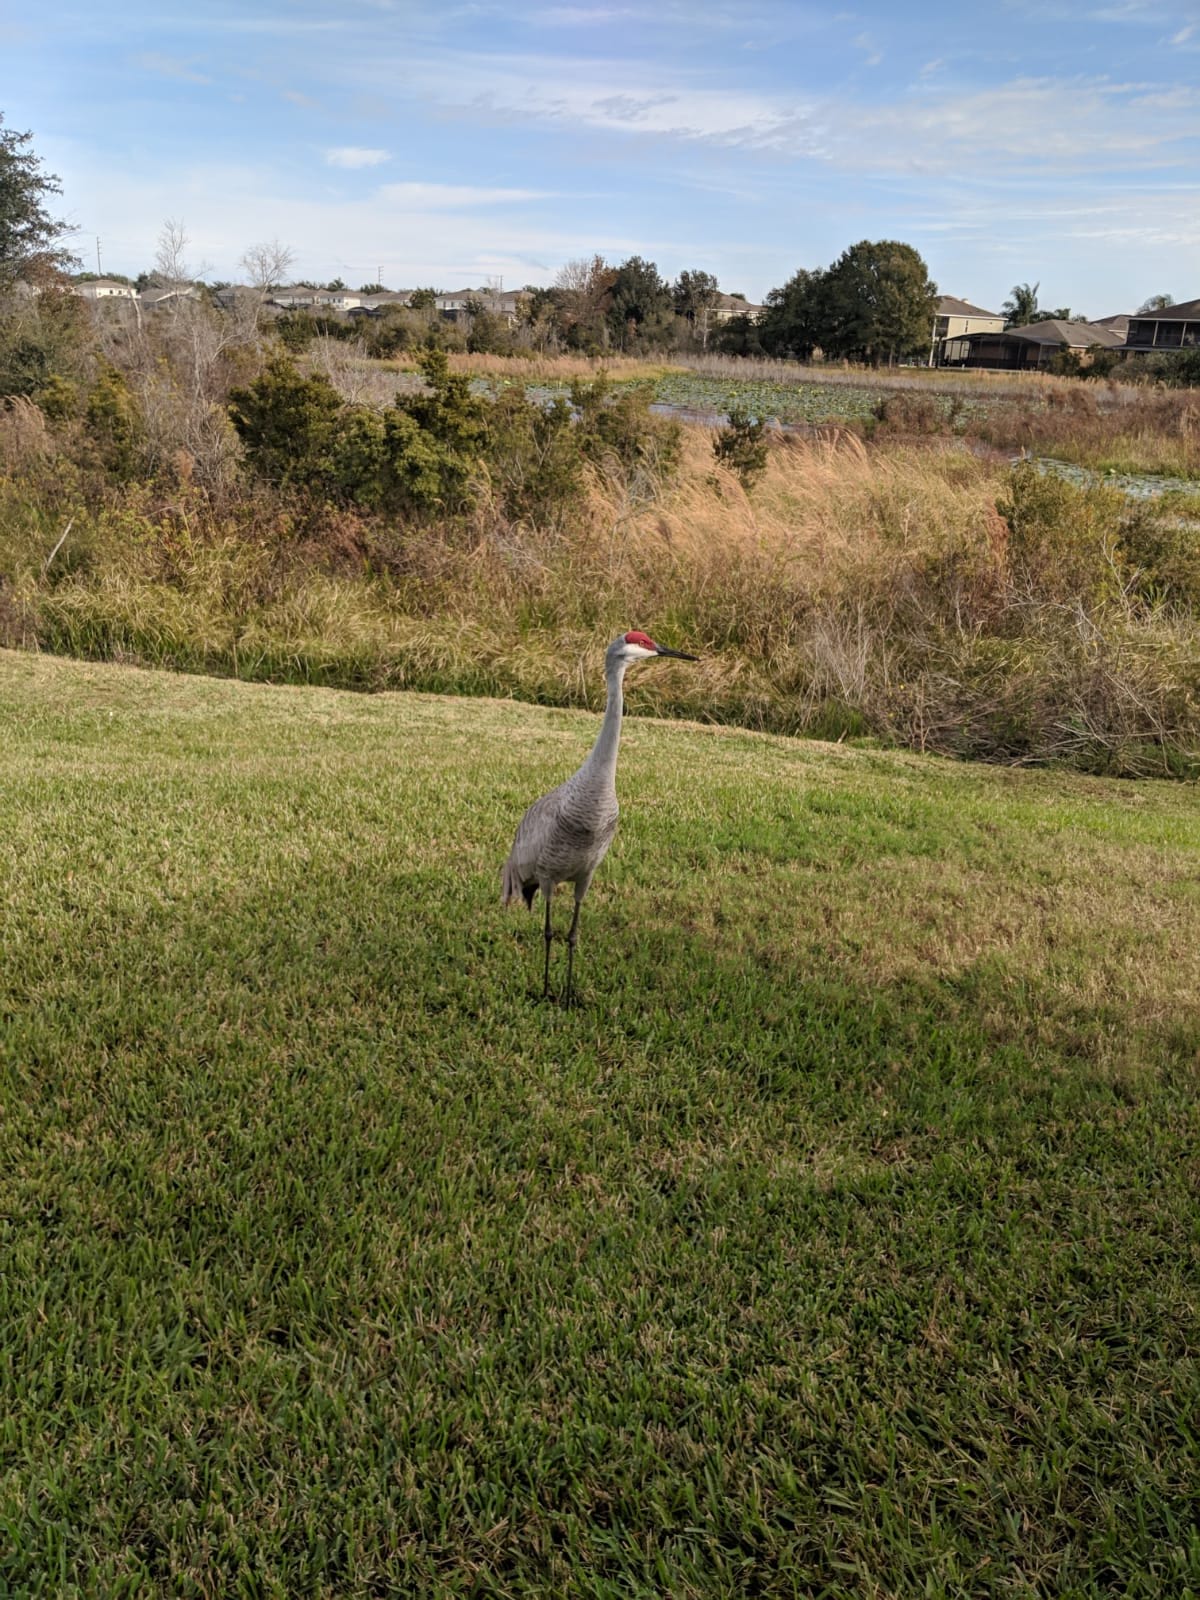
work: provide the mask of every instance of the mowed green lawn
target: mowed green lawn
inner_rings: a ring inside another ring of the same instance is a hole
[[[575,767],[597,719],[505,703],[263,687],[0,653],[0,1594],[52,1596],[1186,1596],[1199,1592],[1200,813],[1195,787],[1007,771],[631,718],[621,757],[622,829],[583,912],[580,1010],[540,1004],[540,919],[499,909],[498,870],[524,804]]]

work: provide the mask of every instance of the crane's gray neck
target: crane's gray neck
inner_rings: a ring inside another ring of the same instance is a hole
[[[607,703],[604,719],[597,740],[586,765],[594,773],[614,784],[621,729],[623,706],[623,680],[627,663],[619,660],[606,669]]]

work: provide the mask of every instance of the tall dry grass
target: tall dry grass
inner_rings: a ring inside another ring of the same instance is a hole
[[[1101,470],[1136,473],[1155,473],[1184,478],[1200,477],[1200,397],[1195,390],[1088,384],[1065,378],[1036,404],[1024,403],[990,409],[971,421],[972,433],[1001,448],[1058,456]]]
[[[72,538],[73,563],[40,576],[32,555],[8,585],[0,621],[48,649],[270,679],[512,695],[554,704],[601,704],[603,647],[615,633],[636,625],[703,656],[695,667],[662,666],[630,683],[632,709],[834,737],[869,735],[927,750],[1009,761],[1069,760],[1087,768],[1128,773],[1192,771],[1200,757],[1200,624],[1195,606],[1170,603],[1143,584],[1119,547],[1128,507],[1115,492],[1030,484],[1021,518],[997,510],[1013,492],[1009,473],[959,447],[895,443],[867,446],[851,433],[821,440],[778,440],[752,497],[714,463],[707,431],[686,429],[682,469],[670,489],[594,473],[581,514],[546,528],[511,522],[482,488],[472,521],[433,529],[328,513],[305,521],[269,509],[215,522],[187,503],[114,507],[85,519]],[[43,551],[54,527],[31,523],[30,550]],[[1200,584],[1184,548],[1181,582]]]
[[[1007,372],[926,367],[918,365],[870,368],[857,364],[838,362],[805,363],[781,358],[684,353],[677,357],[677,364],[704,376],[739,382],[757,381],[787,385],[820,385],[922,392],[938,392],[969,397],[1040,396],[1071,380],[1034,372]]]
[[[615,380],[651,380],[679,364],[672,360],[652,362],[617,355],[592,357],[570,354],[548,356],[534,353],[517,352],[511,355],[459,353],[451,353],[449,359],[451,370],[478,376],[514,377],[524,381],[534,380],[568,382],[577,379],[590,380],[604,374]]]

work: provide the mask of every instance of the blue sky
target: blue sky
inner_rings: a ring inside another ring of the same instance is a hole
[[[670,276],[689,266],[715,271],[723,287],[758,299],[801,266],[825,265],[859,238],[903,238],[919,248],[942,290],[995,308],[1016,281],[1041,281],[1040,302],[1100,316],[1131,309],[1152,292],[1200,296],[1200,1],[1001,0],[997,5],[868,3],[840,9],[781,0],[434,4],[412,0],[197,0],[189,7],[65,3],[0,12],[4,118],[11,127],[34,130],[36,150],[64,182],[61,210],[80,228],[78,247],[93,267],[98,233],[106,269],[133,273],[150,264],[164,218],[184,221],[192,266],[229,279],[245,247],[275,237],[295,250],[297,276],[452,288],[502,276],[506,287],[551,282],[563,261],[598,251],[614,261],[638,252]]]

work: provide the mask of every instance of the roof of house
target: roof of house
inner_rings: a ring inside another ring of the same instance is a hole
[[[1052,344],[1075,348],[1086,348],[1092,345],[1117,346],[1124,342],[1123,336],[1107,327],[1090,323],[1049,319],[1004,331],[1006,336],[1042,344]]]
[[[953,296],[944,296],[939,299],[937,310],[937,314],[943,316],[960,316],[996,318],[1000,313],[985,310]]]
[[[749,314],[763,311],[763,306],[748,301],[745,296],[718,292],[713,303],[714,308],[718,310]]]
[[[1135,313],[1138,320],[1168,320],[1183,319],[1187,320],[1200,319],[1200,299],[1194,299],[1161,309]]]
[[[1115,314],[1104,318],[1093,319],[1093,326],[1108,328],[1112,331],[1124,336],[1127,332],[1131,318],[1129,314]]]

